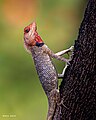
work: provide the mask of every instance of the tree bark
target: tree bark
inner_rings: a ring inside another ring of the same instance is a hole
[[[84,18],[82,22],[79,30],[79,34],[74,46],[73,57],[71,61],[70,60],[70,64],[67,68],[62,82],[60,86],[60,92],[61,100],[61,104],[57,106],[55,114],[53,120],[96,120],[96,0],[89,0],[88,3],[87,7],[85,11]]]

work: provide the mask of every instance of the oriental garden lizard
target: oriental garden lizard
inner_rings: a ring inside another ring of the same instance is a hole
[[[67,62],[65,63],[69,64],[69,60],[63,57],[60,56],[66,53],[71,52],[73,50],[73,46],[68,49],[62,51],[55,54],[46,46],[48,45],[45,45],[43,41],[39,35],[38,35],[36,23],[34,22],[32,23],[26,27],[25,26],[24,33],[24,43],[25,47],[32,55],[37,72],[38,75],[43,88],[46,94],[47,95],[49,108],[48,109],[47,120],[52,120],[53,118],[56,107],[60,102],[60,96],[58,88],[58,78],[58,74],[55,68],[53,63],[52,62],[51,58],[55,58],[62,61]],[[63,75],[59,75],[61,77],[64,75],[62,74]],[[64,71],[63,72],[64,74]]]

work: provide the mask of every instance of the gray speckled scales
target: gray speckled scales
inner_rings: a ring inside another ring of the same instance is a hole
[[[48,97],[50,93],[53,89],[57,89],[58,87],[58,79],[56,70],[49,55],[43,51],[42,47],[38,47],[34,46],[33,48],[32,46],[31,53],[32,51],[32,56],[35,64],[38,75],[41,82],[44,90],[47,96]]]

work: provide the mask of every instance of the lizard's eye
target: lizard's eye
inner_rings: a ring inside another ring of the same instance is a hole
[[[28,33],[30,30],[30,28],[28,28],[23,31],[26,33]]]

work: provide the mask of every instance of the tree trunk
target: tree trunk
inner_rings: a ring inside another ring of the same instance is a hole
[[[60,86],[61,104],[57,106],[57,107],[53,120],[96,120],[96,0],[89,0],[85,13],[84,18],[82,22],[79,30],[79,34],[77,39],[75,42],[73,56],[72,61],[71,59],[70,64],[67,68],[62,82]]]

